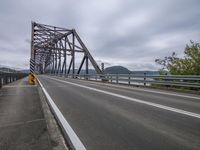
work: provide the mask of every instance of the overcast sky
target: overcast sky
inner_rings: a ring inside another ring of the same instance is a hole
[[[200,0],[31,0],[0,0],[0,65],[4,65],[21,68],[29,68],[30,50],[30,46],[31,20],[40,23],[52,25],[69,28],[75,28],[94,57],[99,63],[104,62],[106,67],[114,65],[121,65],[126,67],[131,70],[157,70],[158,68],[154,61],[157,58],[161,58],[170,54],[174,51],[178,53],[181,57],[183,53],[185,45],[191,40],[198,42],[200,41]]]

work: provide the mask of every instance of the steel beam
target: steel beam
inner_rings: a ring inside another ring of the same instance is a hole
[[[69,29],[58,27],[47,25],[32,22],[31,35],[31,58],[35,63],[35,71],[38,73],[44,73],[63,74],[67,74],[71,73],[74,74],[79,74],[83,68],[83,64],[85,63],[85,73],[88,74],[89,72],[89,60],[98,74],[102,74],[102,72],[94,59],[75,30],[73,29]],[[83,57],[81,62],[78,62],[79,59],[76,59],[77,56],[76,53],[83,53]],[[71,61],[70,62],[67,70],[67,60]],[[76,69],[78,69],[77,73],[76,73]]]

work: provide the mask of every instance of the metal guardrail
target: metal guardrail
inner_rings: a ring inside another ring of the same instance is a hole
[[[24,77],[28,75],[29,74],[23,73],[10,73],[0,72],[0,89],[2,86],[15,81]]]
[[[136,85],[145,86],[160,85],[169,86],[185,87],[200,88],[200,76],[184,75],[143,75],[125,74],[104,74],[106,75],[98,74],[82,75],[78,74],[80,75],[67,74],[69,75],[59,75],[61,76],[65,76],[65,77],[82,79],[89,80],[93,80],[107,82],[121,84]]]

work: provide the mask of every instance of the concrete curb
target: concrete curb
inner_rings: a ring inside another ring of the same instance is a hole
[[[43,111],[45,120],[46,120],[47,128],[49,133],[50,139],[52,145],[52,149],[55,150],[69,150],[69,148],[68,148],[64,138],[60,130],[59,126],[56,121],[49,107],[49,106],[46,101],[46,98],[41,88],[38,83],[38,90],[40,98]]]

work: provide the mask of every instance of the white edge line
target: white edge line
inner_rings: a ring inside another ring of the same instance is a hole
[[[163,105],[154,103],[141,100],[118,94],[102,90],[86,86],[70,82],[62,80],[56,79],[57,78],[46,77],[48,78],[62,82],[70,84],[76,86],[88,89],[94,91],[117,97],[125,99],[139,103],[144,104],[155,107],[166,110],[174,112],[188,116],[193,117],[200,119],[200,114],[191,112],[189,111],[187,111],[175,108]]]
[[[46,97],[49,102],[55,113],[55,114],[59,120],[62,126],[69,137],[73,145],[76,150],[86,150],[85,146],[83,144],[80,140],[79,138],[74,131],[65,118],[56,105],[44,87],[41,83],[37,77],[37,79]]]

